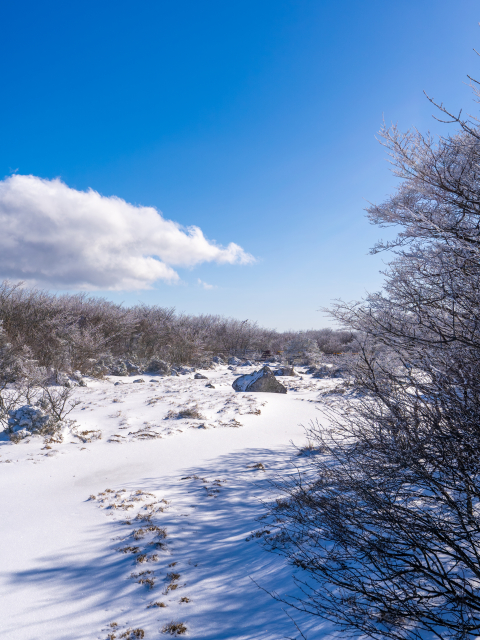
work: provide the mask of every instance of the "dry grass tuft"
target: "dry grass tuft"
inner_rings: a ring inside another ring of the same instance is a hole
[[[126,640],[140,640],[144,638],[145,637],[145,633],[143,629],[139,628],[135,629],[128,629],[123,633],[119,637]]]
[[[153,589],[155,582],[155,577],[152,571],[143,571],[137,574],[132,573],[130,577],[133,578],[139,578],[137,581],[138,584],[146,585],[149,589]]]
[[[162,630],[162,633],[167,633],[173,636],[183,635],[187,632],[187,628],[184,623],[180,622],[171,621],[171,622],[165,625]]]
[[[306,445],[305,445],[298,450],[298,456],[307,456],[316,453],[321,453],[322,451],[322,447],[317,446],[316,447],[312,441],[308,440]]]
[[[181,575],[181,574],[173,572],[169,572],[166,577],[172,582],[174,581],[178,581],[180,579]]]
[[[78,438],[84,443],[90,443],[95,440],[101,439],[102,434],[100,430],[85,430],[80,432],[72,432],[72,436],[73,435]]]
[[[265,467],[262,463],[258,462],[258,463],[247,465],[247,468],[256,469],[265,471]]]
[[[194,405],[193,407],[186,407],[181,409],[177,412],[170,410],[165,417],[165,419],[193,419],[204,420],[205,418],[200,412],[198,406]]]
[[[178,582],[181,576],[179,573],[172,572],[168,573],[167,573],[166,579],[170,581],[167,585],[164,591],[164,595],[166,595],[171,591],[175,590],[179,587]]]

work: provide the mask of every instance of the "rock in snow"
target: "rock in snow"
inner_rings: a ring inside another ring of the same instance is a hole
[[[268,366],[264,366],[262,369],[251,374],[243,375],[235,380],[232,385],[235,391],[251,391],[258,392],[281,393],[287,393],[287,389],[276,379],[272,371]]]
[[[170,368],[169,364],[162,360],[155,358],[149,361],[149,363],[145,371],[150,374],[169,375],[170,373]]]
[[[199,373],[197,373],[194,375],[194,379],[208,379],[207,376],[205,376]]]

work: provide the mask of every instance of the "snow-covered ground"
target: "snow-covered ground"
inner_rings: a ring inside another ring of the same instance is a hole
[[[288,394],[236,393],[231,386],[234,379],[255,369],[239,367],[235,373],[219,365],[215,370],[201,371],[208,379],[194,380],[193,374],[165,378],[142,375],[144,382],[134,383],[135,378],[111,378],[103,381],[89,380],[87,388],[77,387],[74,397],[82,402],[69,417],[77,420],[76,428],[65,433],[64,442],[45,445],[43,438],[30,437],[17,444],[0,440],[1,531],[0,536],[0,637],[14,640],[59,639],[163,638],[162,629],[172,621],[185,624],[187,637],[212,640],[229,639],[273,640],[301,637],[280,604],[257,586],[281,594],[295,592],[291,570],[282,558],[265,552],[250,534],[261,526],[257,519],[264,510],[260,500],[269,498],[269,480],[282,469],[291,469],[298,456],[291,443],[306,444],[303,426],[320,416],[316,410],[319,392],[335,382],[311,379],[310,375],[278,378],[288,389]],[[290,612],[309,640],[329,635],[324,623]],[[186,408],[196,408],[201,419],[169,417]]]

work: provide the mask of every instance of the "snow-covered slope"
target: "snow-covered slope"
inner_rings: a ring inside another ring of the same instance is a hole
[[[250,533],[260,526],[256,519],[262,512],[261,500],[268,498],[268,482],[280,469],[291,469],[291,459],[297,459],[291,441],[299,445],[306,443],[302,425],[320,416],[315,409],[319,390],[332,382],[297,378],[283,378],[288,394],[237,393],[230,387],[236,376],[251,371],[242,367],[236,374],[222,366],[203,372],[210,380],[196,380],[190,375],[165,378],[143,376],[144,383],[135,383],[132,378],[112,378],[77,388],[74,396],[82,402],[70,416],[77,420],[76,428],[65,433],[63,443],[44,444],[43,438],[31,437],[16,445],[6,440],[0,442],[1,527],[0,540],[1,636],[13,640],[135,638],[128,630],[142,629],[146,640],[164,637],[161,630],[172,621],[184,623],[189,638],[276,640],[300,635],[280,605],[256,585],[279,593],[294,592],[292,571],[280,557],[264,552]],[[309,640],[329,635],[321,622],[293,615]],[[189,408],[197,418],[174,417]],[[211,381],[215,389],[204,386]]]

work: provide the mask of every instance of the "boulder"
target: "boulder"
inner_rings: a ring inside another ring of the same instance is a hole
[[[213,356],[215,357],[212,357],[212,362],[215,364],[224,364],[224,362],[221,357],[217,356]]]
[[[197,373],[194,375],[194,379],[208,379],[207,376],[205,376],[199,373]]]
[[[215,389],[215,386],[213,384],[209,383],[205,385],[207,389],[208,388]]]
[[[145,372],[151,374],[166,375],[170,375],[170,366],[165,361],[155,358],[149,362]]]
[[[246,391],[257,392],[282,393],[287,393],[287,389],[277,380],[272,371],[268,366],[264,366],[263,368],[251,374],[241,376],[234,381],[232,385],[235,390],[242,392]]]
[[[242,361],[238,358],[234,356],[228,359],[228,364],[237,366],[242,364]]]
[[[133,383],[143,383],[146,381],[142,378],[139,378],[134,380],[133,379]]]

